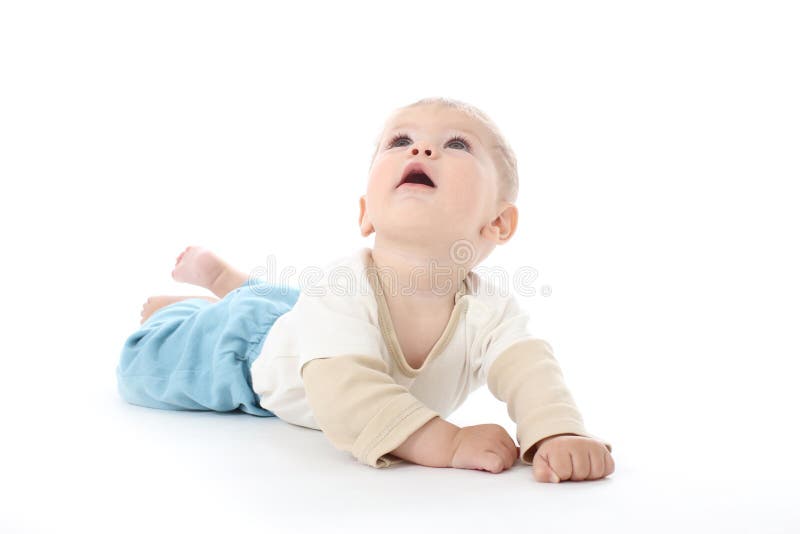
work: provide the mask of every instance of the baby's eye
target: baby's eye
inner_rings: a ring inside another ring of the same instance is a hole
[[[470,147],[470,143],[460,136],[456,136],[449,140],[446,146],[450,146],[450,144],[454,143],[460,143],[465,150],[469,151]],[[405,134],[396,134],[390,142],[388,146],[390,148],[394,147],[397,142],[404,140],[411,142],[411,139]],[[408,146],[404,144],[398,146]]]
[[[465,150],[469,150],[470,146],[468,142],[463,138],[458,136],[457,136],[453,138],[448,142],[448,146],[452,143],[454,142],[459,143],[463,146]]]
[[[411,139],[406,135],[404,134],[399,134],[394,136],[394,137],[389,144],[389,148],[394,147],[396,142],[400,140],[405,139],[409,141],[410,143]]]

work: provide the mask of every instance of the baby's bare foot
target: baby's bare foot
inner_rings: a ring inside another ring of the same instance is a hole
[[[159,296],[150,296],[143,305],[141,312],[141,319],[140,324],[142,324],[154,313],[161,308],[170,304],[192,298],[199,298],[207,300],[211,302],[216,302],[220,299],[204,296],[181,296],[159,295]]]
[[[211,251],[205,248],[197,246],[189,246],[179,255],[176,261],[176,265],[172,273],[172,277],[179,282],[192,284],[209,289],[225,270],[227,265],[224,261]]]

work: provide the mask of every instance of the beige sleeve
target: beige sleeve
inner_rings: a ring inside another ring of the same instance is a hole
[[[429,408],[391,378],[385,363],[379,357],[360,355],[341,355],[336,357],[314,359],[304,364],[300,371],[304,384],[308,401],[316,421],[326,437],[338,449],[349,452],[360,462],[378,468],[391,466],[404,460],[389,453],[400,445],[417,430],[439,414]]]
[[[560,367],[553,355],[551,346],[542,339],[526,339],[511,345],[500,354],[488,370],[487,385],[493,395],[507,404],[509,416],[517,425],[517,439],[520,446],[522,462],[531,465],[535,452],[534,445],[544,438],[560,434],[574,434],[592,438],[602,442],[610,452],[612,448],[611,444],[587,432],[575,402],[565,384]]]

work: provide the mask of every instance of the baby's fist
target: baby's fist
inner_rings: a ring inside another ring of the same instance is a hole
[[[614,462],[608,449],[603,443],[591,438],[573,435],[556,435],[541,441],[532,461],[534,478],[539,482],[550,482],[557,483],[562,480],[584,481],[603,478],[614,472]]]
[[[480,470],[498,473],[513,466],[519,454],[519,449],[512,438],[501,425],[494,424],[484,424],[460,428],[453,438],[453,450],[450,462],[451,467],[456,468]]]

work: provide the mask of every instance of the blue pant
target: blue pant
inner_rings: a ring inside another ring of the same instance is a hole
[[[197,298],[180,301],[157,310],[125,342],[116,372],[119,393],[129,403],[152,408],[176,410],[208,410],[226,412],[238,409],[251,415],[272,417],[276,415],[258,405],[258,396],[252,389],[250,367],[262,348],[266,336],[277,318],[291,309],[299,298],[300,288],[270,285],[264,282],[250,280],[216,303]]]

